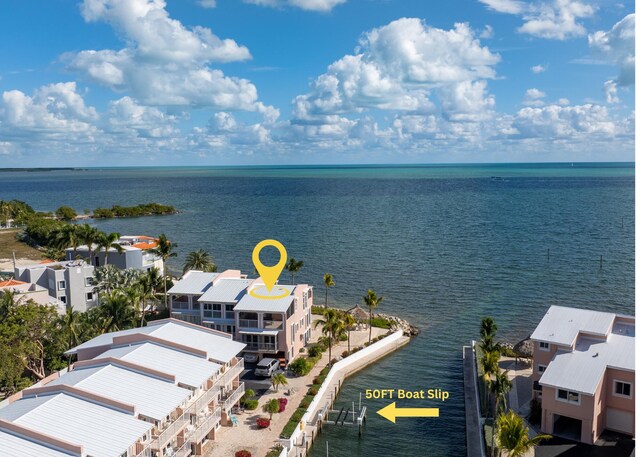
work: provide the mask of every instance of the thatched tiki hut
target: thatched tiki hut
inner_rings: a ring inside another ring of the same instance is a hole
[[[530,363],[533,357],[534,345],[532,339],[531,341],[530,336],[520,341],[515,345],[514,345],[513,349],[516,355],[516,365],[518,361],[518,358],[525,359]]]
[[[352,315],[358,324],[359,325],[364,325],[368,327],[369,317],[369,312],[357,305],[351,308],[345,312]]]

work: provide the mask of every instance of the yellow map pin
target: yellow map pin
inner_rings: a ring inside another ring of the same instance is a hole
[[[262,241],[255,246],[252,255],[252,260],[255,267],[269,292],[271,292],[285,265],[287,260],[287,253],[285,248],[279,241],[272,239],[268,239]],[[280,260],[275,266],[266,266],[261,263],[259,255],[260,251],[267,246],[271,246],[277,248],[280,254]]]

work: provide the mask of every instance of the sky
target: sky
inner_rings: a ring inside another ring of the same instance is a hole
[[[0,5],[0,167],[313,164],[634,161],[635,19],[633,2],[613,0],[449,0],[441,2],[418,0],[24,0]]]

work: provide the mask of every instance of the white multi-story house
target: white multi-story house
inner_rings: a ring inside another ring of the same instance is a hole
[[[94,290],[94,267],[81,260],[74,261],[46,262],[27,266],[15,267],[14,274],[16,280],[36,285],[46,289],[51,297],[62,303],[67,307],[83,312],[98,304],[97,295]]]
[[[92,248],[92,262],[95,267],[102,266],[107,262],[121,269],[128,269],[130,268],[149,271],[152,268],[157,268],[162,274],[164,267],[162,258],[151,252],[151,250],[157,247],[157,239],[152,237],[139,235],[141,236],[122,236],[118,241],[122,251],[121,253],[113,247],[109,249],[108,257],[105,260],[105,249],[94,245]],[[74,249],[69,247],[65,252],[67,260],[83,259],[89,262],[89,249],[85,244]]]
[[[205,455],[210,450],[220,428],[232,425],[231,410],[245,392],[244,385],[239,379],[245,365],[237,355],[245,346],[232,340],[230,335],[172,319],[150,322],[148,326],[101,335],[67,352],[78,359],[66,372],[53,374],[34,387],[22,391],[0,404],[0,443],[8,449],[22,451],[11,455],[98,457],[180,457]]]
[[[311,334],[311,307],[313,303],[313,288],[307,284],[291,285],[277,285],[285,293],[280,298],[268,300],[254,297],[249,291],[265,286],[260,279],[249,279],[238,270],[227,270],[221,273],[209,273],[197,271],[190,271],[169,290],[172,317],[233,334],[235,339],[245,344],[245,353],[282,358],[292,360],[308,342]]]
[[[20,281],[13,279],[4,281],[0,281],[0,296],[5,292],[9,291],[13,293],[15,302],[19,304],[24,302],[30,300],[40,305],[51,306],[55,307],[59,314],[64,314],[66,310],[66,305],[50,295],[47,289],[37,284]]]

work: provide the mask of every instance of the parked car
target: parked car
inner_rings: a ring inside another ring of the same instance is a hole
[[[256,367],[254,372],[256,376],[270,377],[277,371],[279,366],[279,362],[277,359],[269,358],[264,358],[259,361]]]

